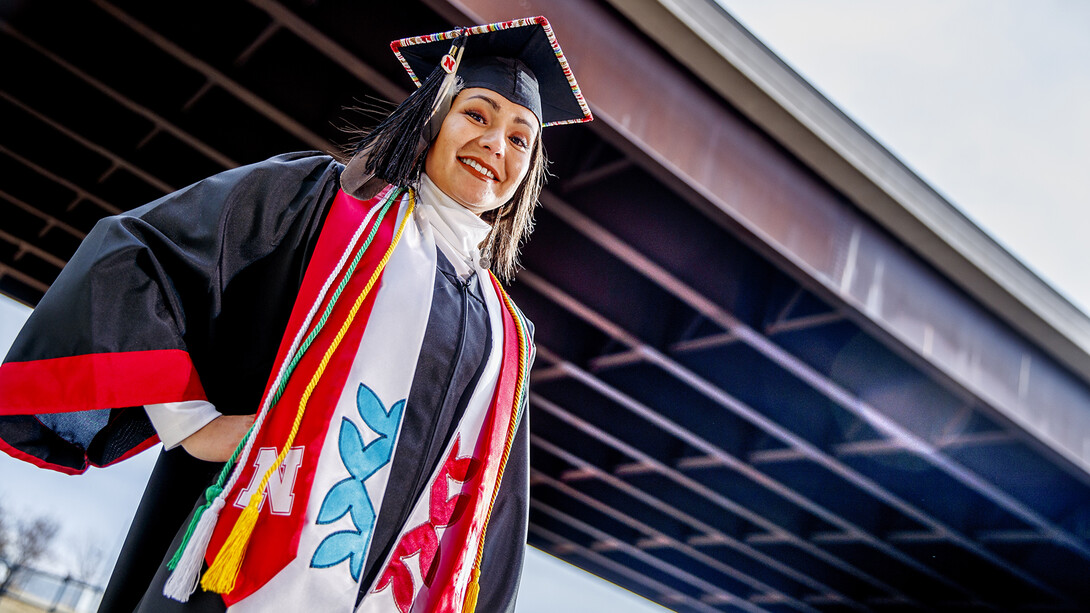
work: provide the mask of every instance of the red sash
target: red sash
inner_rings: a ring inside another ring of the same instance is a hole
[[[290,515],[273,515],[268,500],[264,503],[233,591],[223,597],[229,607],[261,587],[295,557],[303,517],[308,504],[313,478],[331,414],[335,408],[378,292],[372,289],[310,398],[306,414],[293,446],[305,446],[306,450],[296,476],[292,508]],[[296,367],[276,407],[272,409],[253,446],[255,451],[263,447],[279,448],[288,437],[301,396],[352,304],[353,299],[367,283],[388,248],[396,229],[397,205],[387,215],[329,317],[329,322],[317,336]],[[385,197],[387,189],[366,203],[339,191],[327,217],[308,267],[280,346],[275,364],[282,364],[292,343],[329,274],[333,270],[368,211]],[[206,561],[211,565],[243,509],[234,504],[239,494],[253,479],[255,453],[236,483],[235,491],[229,493],[206,554]],[[274,370],[264,394],[272,393],[271,386],[276,375]]]

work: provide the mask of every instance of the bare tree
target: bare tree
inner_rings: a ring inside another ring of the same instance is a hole
[[[77,579],[87,583],[94,583],[106,560],[106,552],[99,541],[92,536],[86,534],[72,545],[71,550],[73,561],[71,575]]]
[[[59,530],[60,525],[55,519],[47,517],[38,517],[32,519],[15,522],[14,536],[9,547],[13,551],[8,559],[9,571],[0,588],[0,597],[6,593],[12,580],[20,568],[38,560],[46,554],[53,539]]]
[[[39,517],[28,520],[20,521],[17,525],[14,539],[15,551],[13,558],[14,564],[21,566],[32,563],[42,558],[47,552],[52,541],[59,529],[60,525],[55,519],[47,517]]]
[[[10,548],[9,522],[4,508],[0,505],[0,561],[3,565],[4,576],[3,583],[7,583],[12,573],[12,568],[9,560]],[[0,590],[0,594],[4,593]]]
[[[6,561],[8,559],[9,539],[8,521],[3,506],[0,506],[0,560]]]

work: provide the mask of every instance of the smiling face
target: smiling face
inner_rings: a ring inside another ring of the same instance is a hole
[[[457,95],[435,141],[430,147],[425,164],[425,171],[439,189],[477,215],[501,206],[512,198],[529,169],[535,140],[539,132],[538,121],[533,112],[508,100],[494,91],[483,88],[467,88]]]

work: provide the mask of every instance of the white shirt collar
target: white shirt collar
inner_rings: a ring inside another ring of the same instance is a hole
[[[466,277],[479,266],[480,254],[479,245],[485,240],[492,229],[491,225],[458,203],[440,189],[425,173],[421,173],[417,193],[418,205],[417,209],[422,219],[428,221],[433,228],[437,245],[454,267],[460,276]]]

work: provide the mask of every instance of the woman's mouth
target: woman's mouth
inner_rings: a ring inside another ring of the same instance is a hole
[[[486,167],[471,159],[460,157],[457,159],[462,163],[468,166],[489,179],[495,181],[496,179],[494,173]]]

